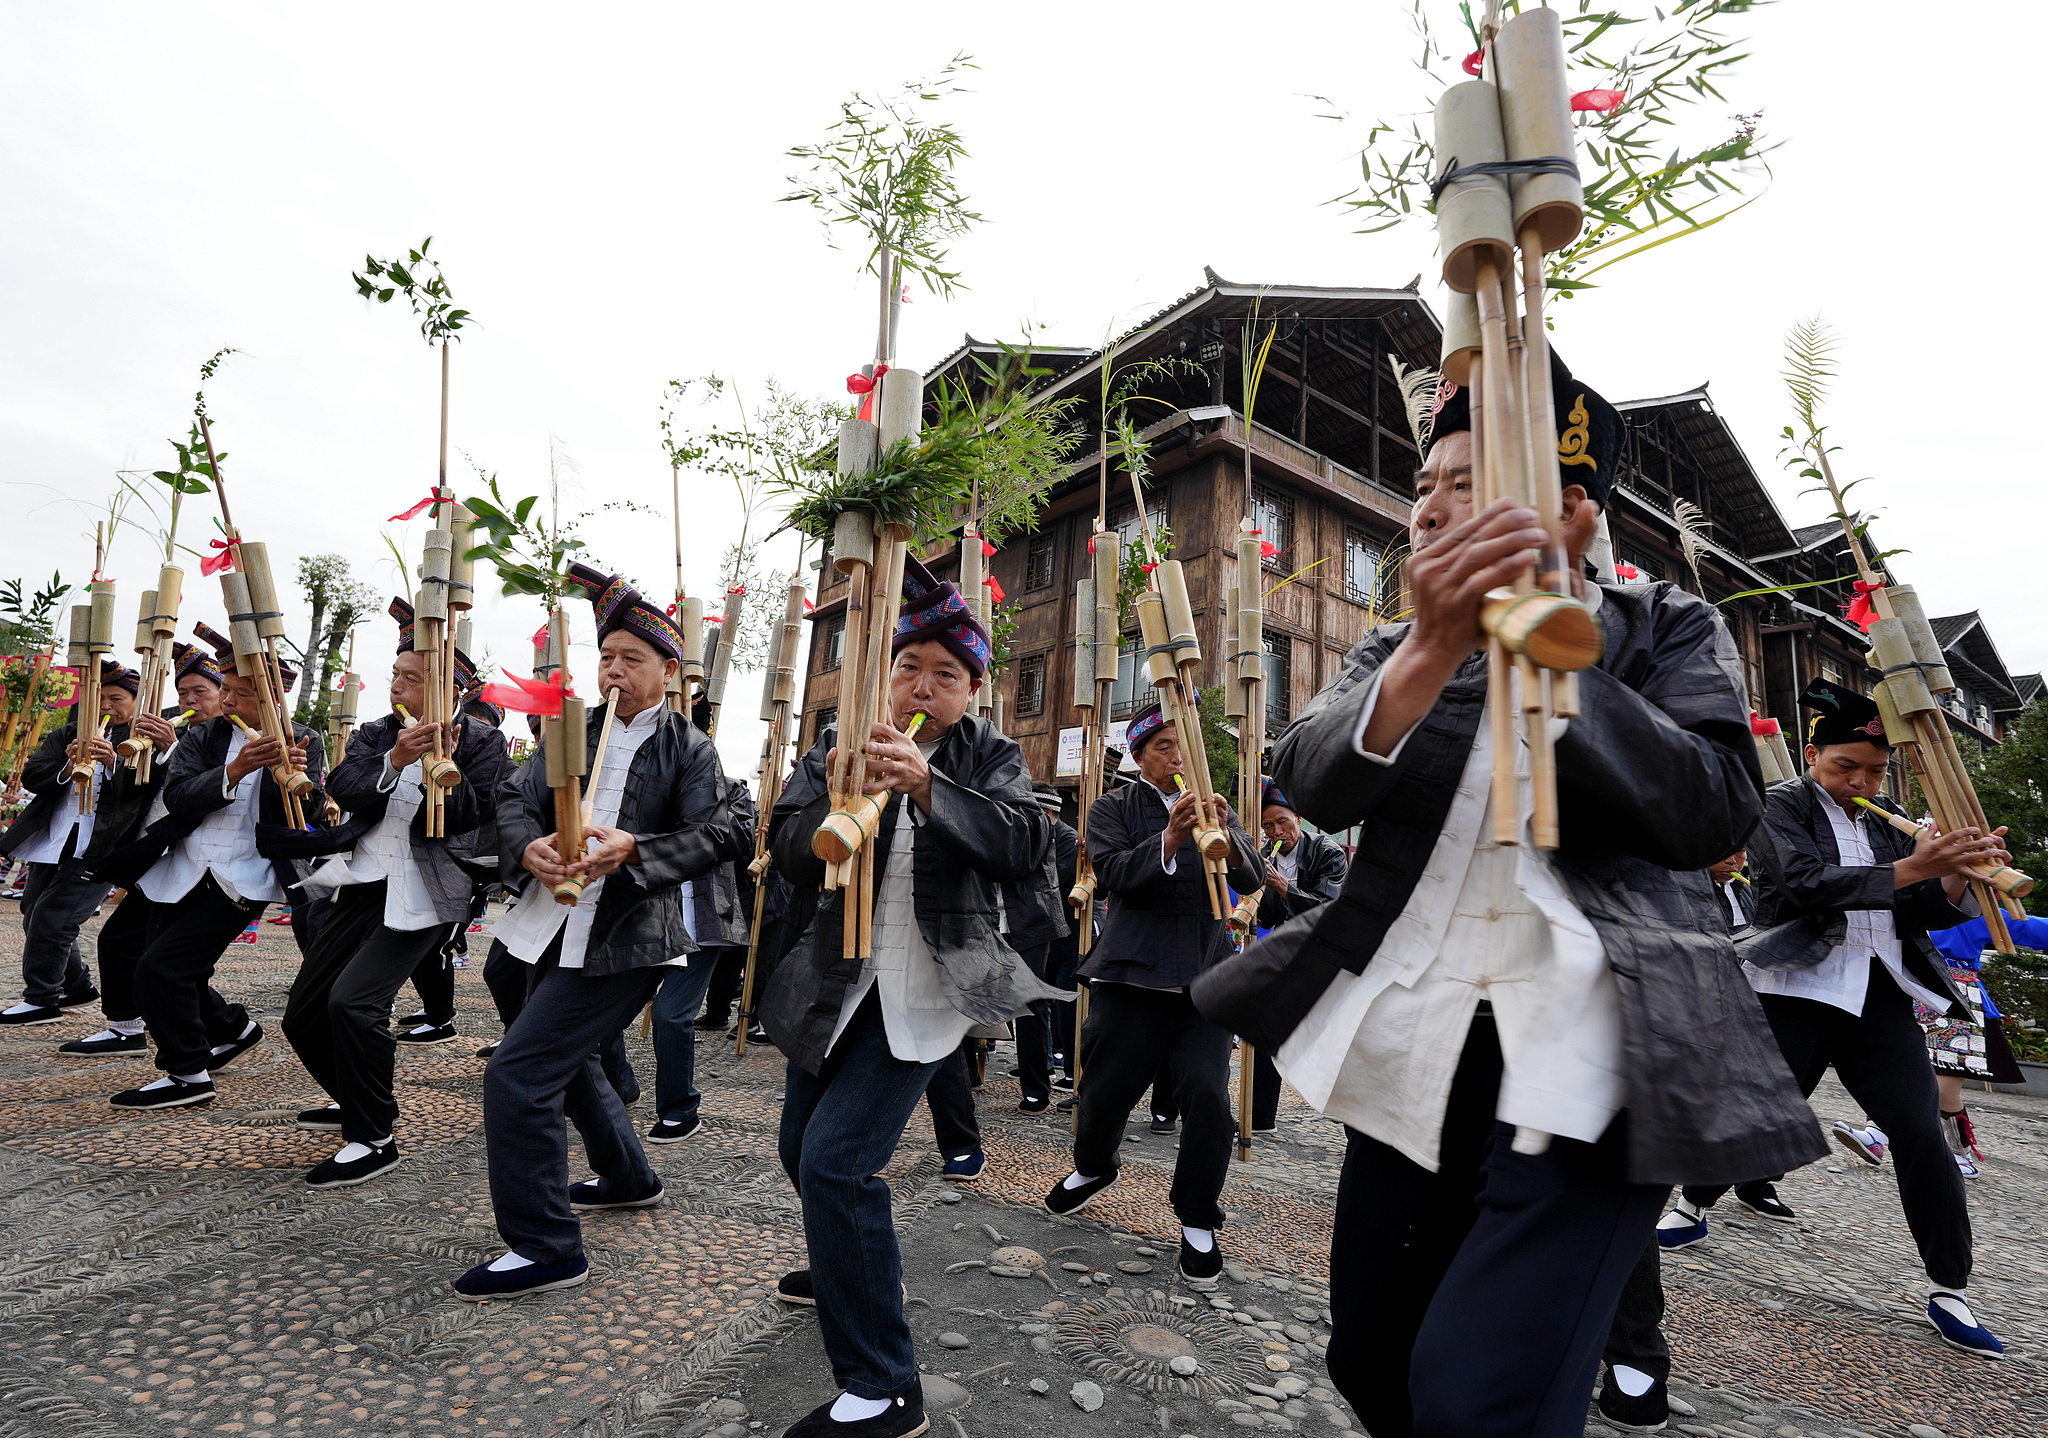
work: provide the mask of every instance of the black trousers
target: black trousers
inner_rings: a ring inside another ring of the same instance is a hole
[[[714,961],[713,975],[705,999],[704,1014],[723,1020],[741,996],[747,950],[745,946],[717,946],[707,957]]]
[[[462,925],[445,925],[434,930],[441,937],[431,950],[423,954],[409,975],[429,1024],[439,1025],[451,1023],[454,1016],[454,979],[452,939],[461,933]]]
[[[1183,1127],[1169,1199],[1180,1222],[1189,1228],[1220,1229],[1225,1218],[1219,1200],[1236,1134],[1227,1091],[1231,1035],[1200,1015],[1186,994],[1098,982],[1091,987],[1089,1016],[1081,1037],[1082,1075],[1078,1087],[1078,1120],[1072,1154],[1076,1171],[1093,1178],[1118,1172],[1125,1125],[1164,1059],[1171,1058]]]
[[[388,1026],[393,999],[424,954],[434,954],[447,937],[448,924],[417,930],[392,930],[382,924],[387,885],[381,881],[344,887],[327,914],[292,986],[282,1023],[285,1036],[315,1081],[340,1105],[344,1139],[365,1144],[390,1138],[399,1112],[393,1089],[396,1041]]]
[[[493,939],[483,967],[483,977],[502,1025],[508,1030],[523,1008],[528,984],[527,965],[512,955],[501,941]]]
[[[136,969],[148,942],[154,904],[137,888],[131,887],[101,928],[97,941],[103,1014],[110,1021],[126,1021],[142,1017],[135,998]]]
[[[1670,1351],[1661,1327],[1666,1303],[1661,1281],[1660,1246],[1653,1237],[1623,1285],[1603,1355],[1608,1363],[1629,1366],[1662,1382],[1668,1380],[1670,1369]]]
[[[151,905],[151,938],[137,966],[134,989],[137,1006],[156,1044],[154,1065],[166,1074],[190,1074],[207,1070],[213,1046],[234,1040],[249,1023],[244,1006],[224,1003],[209,984],[224,950],[265,906],[232,897],[209,873],[178,903]]]
[[[1963,1181],[1940,1127],[1936,1085],[1924,1038],[1910,1000],[1879,961],[1872,958],[1861,1016],[1818,1001],[1768,994],[1759,995],[1762,1007],[1802,1094],[1810,1096],[1830,1064],[1855,1099],[1888,1136],[1902,1208],[1928,1277],[1939,1285],[1961,1288],[1972,1272],[1972,1236]],[[1686,1198],[1702,1207],[1713,1203],[1726,1189],[1687,1187]]]
[[[1668,1189],[1625,1181],[1626,1113],[1595,1144],[1555,1137],[1543,1155],[1514,1154],[1512,1128],[1494,1119],[1503,1067],[1492,1017],[1482,1013],[1468,1034],[1446,1108],[1437,1171],[1431,1172],[1382,1142],[1351,1133],[1334,1218],[1329,1374],[1375,1438],[1576,1438],[1621,1290],[1649,1244]]]
[[[924,1093],[932,1115],[936,1145],[942,1157],[949,1159],[981,1151],[982,1143],[964,1051],[957,1049],[939,1063]]]
[[[1050,1099],[1050,1069],[1052,1011],[1055,1005],[1053,1000],[1036,1000],[1031,1003],[1030,1012],[1014,1020],[1020,1085],[1023,1095],[1028,1098]],[[1043,944],[1019,951],[1026,965],[1035,976],[1044,979],[1051,944]]]
[[[1263,1131],[1276,1127],[1282,1080],[1275,1065],[1264,1051],[1253,1049],[1253,1129]],[[1170,1060],[1163,1060],[1153,1079],[1150,1108],[1155,1117],[1171,1120],[1179,1118],[1179,1105],[1174,1096],[1175,1081]]]

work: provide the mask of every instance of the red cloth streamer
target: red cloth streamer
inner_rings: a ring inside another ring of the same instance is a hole
[[[982,542],[983,558],[993,558],[998,552],[997,546],[983,538]],[[1092,551],[1092,538],[1091,540],[1091,553]]]
[[[1640,578],[1640,571],[1634,566],[1625,562],[1619,562],[1615,565],[1617,577],[1626,580],[1632,580]]]
[[[1623,91],[1604,89],[1591,89],[1571,95],[1570,107],[1573,112],[1583,111],[1606,112],[1617,108],[1625,102],[1626,95]]]
[[[890,367],[885,364],[876,367],[872,377],[859,374],[852,374],[847,377],[846,384],[849,393],[864,395],[870,394],[880,380],[888,371]]]
[[[1461,67],[1466,74],[1476,77],[1482,76],[1484,65],[1484,48],[1473,52],[1464,58]]]
[[[806,612],[811,612],[815,610],[815,604],[807,598],[803,600],[803,607]]]
[[[485,683],[479,695],[480,699],[509,711],[545,717],[561,717],[563,698],[574,697],[573,689],[563,684],[559,670],[544,682],[501,671],[507,683]]]
[[[665,613],[671,617],[678,617],[679,612],[678,603],[673,601],[666,607]]]
[[[203,577],[217,574],[229,568],[233,562],[232,541],[214,539],[209,541],[210,546],[222,552],[203,558],[200,567],[200,572]]]
[[[405,511],[390,517],[390,522],[399,522],[413,519],[426,510],[438,504],[452,502],[454,497],[452,493],[443,493],[436,486],[427,496]]]
[[[1006,597],[1005,592],[992,574],[983,579],[982,584],[991,590],[992,603],[1001,603]]]
[[[544,648],[547,642],[549,631],[549,625],[545,622],[533,635],[531,641],[534,648],[539,649]]]
[[[1884,587],[1882,583],[1868,583],[1858,580],[1853,583],[1854,597],[1845,608],[1845,618],[1866,634],[1879,617],[1870,596]]]
[[[744,596],[747,588],[743,585],[729,589],[727,594],[731,595]]]
[[[1144,572],[1149,574],[1158,568],[1160,561],[1154,561],[1140,565],[1141,568]]]
[[[1777,721],[1762,716],[1753,710],[1749,720],[1754,737],[1768,737],[1782,733]]]
[[[704,622],[708,624],[722,624],[723,615],[707,615]]]

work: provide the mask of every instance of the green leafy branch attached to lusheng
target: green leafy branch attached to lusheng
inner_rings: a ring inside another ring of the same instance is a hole
[[[1761,110],[1731,115],[1732,130],[1672,143],[1699,103],[1727,100],[1720,87],[1747,54],[1719,26],[1728,17],[1746,15],[1767,0],[1680,0],[1664,5],[1596,6],[1593,0],[1560,4],[1568,61],[1589,82],[1580,93],[1580,136],[1590,165],[1583,171],[1587,224],[1577,240],[1545,258],[1549,287],[1568,297],[1603,269],[1671,241],[1702,232],[1753,202],[1745,188],[1755,177],[1770,178],[1764,157],[1777,146],[1758,135]],[[1373,123],[1361,153],[1362,183],[1336,200],[1356,212],[1363,234],[1384,230],[1434,210],[1428,191],[1442,169],[1426,110]],[[1431,22],[1434,0],[1411,0],[1411,23],[1421,47],[1415,63],[1437,90],[1465,79],[1466,46],[1481,43],[1469,3],[1460,3],[1456,41],[1441,36]],[[1499,8],[1503,19],[1523,11],[1522,0],[1508,0]]]
[[[420,323],[421,333],[429,344],[452,342],[470,318],[470,311],[455,307],[451,290],[437,260],[430,257],[431,235],[402,259],[382,260],[366,254],[364,271],[350,274],[361,297],[378,304],[387,304],[403,294]]]
[[[71,590],[59,573],[53,572],[50,581],[30,595],[25,595],[22,578],[11,579],[0,585],[0,654],[21,655],[48,650],[55,641],[60,602]],[[11,700],[20,698],[15,687],[8,690]],[[25,689],[25,672],[20,688]]]

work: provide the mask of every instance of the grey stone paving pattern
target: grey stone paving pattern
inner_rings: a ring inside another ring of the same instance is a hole
[[[151,1438],[220,1433],[772,1437],[833,1391],[812,1315],[768,1296],[778,1275],[805,1262],[800,1216],[773,1154],[782,1062],[773,1051],[699,1047],[706,1129],[692,1142],[649,1150],[673,1197],[664,1208],[593,1216],[585,1231],[594,1277],[585,1287],[511,1303],[461,1304],[446,1286],[463,1268],[501,1252],[490,1215],[479,1126],[482,1064],[472,1051],[498,1034],[477,969],[457,974],[459,1044],[400,1055],[402,1168],[363,1188],[312,1194],[299,1175],[337,1142],[291,1128],[291,1113],[321,1097],[274,1030],[298,956],[285,928],[265,924],[257,944],[233,948],[219,984],[262,1016],[270,1036],[227,1072],[210,1109],[119,1114],[103,1100],[152,1072],[137,1059],[62,1060],[55,1045],[100,1027],[96,1009],[47,1027],[0,1031],[0,1438]],[[1225,1187],[1227,1275],[1212,1294],[1177,1280],[1167,1184],[1175,1141],[1133,1129],[1123,1180],[1082,1217],[1053,1221],[1034,1202],[1067,1169],[1065,1120],[1017,1114],[1006,1045],[979,1096],[990,1168],[966,1194],[942,1182],[922,1112],[885,1175],[897,1194],[913,1325],[940,1436],[1102,1434],[1105,1425],[1214,1436],[1255,1428],[1340,1435],[1356,1427],[1325,1372],[1327,1251],[1342,1134],[1287,1094],[1279,1133]],[[1973,1299],[2013,1350],[2003,1365],[1954,1354],[1933,1340],[1889,1169],[1869,1170],[1844,1152],[1781,1185],[1801,1222],[1772,1225],[1723,1200],[1711,1242],[1673,1255],[1667,1268],[1681,1433],[1991,1437],[2048,1432],[2048,1259],[2042,1243],[2048,1183],[2048,1102],[2021,1091],[1970,1097],[1989,1162],[1970,1192],[1979,1248]],[[17,972],[20,929],[0,907],[0,975]],[[1823,1121],[1858,1115],[1832,1080],[1815,1097]],[[651,1097],[654,1060],[635,1027],[629,1047]]]

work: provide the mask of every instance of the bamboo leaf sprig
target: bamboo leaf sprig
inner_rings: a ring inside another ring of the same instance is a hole
[[[1730,116],[1731,128],[1705,139],[1680,139],[1679,131],[1702,103],[1727,100],[1720,86],[1748,54],[1722,27],[1727,18],[1746,15],[1770,0],[1679,0],[1662,6],[1589,0],[1559,3],[1569,61],[1588,89],[1618,92],[1626,98],[1614,109],[1580,112],[1580,137],[1590,164],[1583,173],[1588,222],[1576,242],[1546,257],[1548,286],[1566,296],[1591,286],[1591,275],[1652,248],[1702,232],[1751,203],[1754,180],[1769,180],[1765,157],[1778,146],[1758,132],[1761,110]],[[1373,233],[1434,212],[1428,192],[1446,157],[1436,156],[1429,114],[1425,110],[1373,122],[1360,155],[1361,183],[1335,201],[1353,211],[1363,233]],[[1415,64],[1434,90],[1467,78],[1461,67],[1468,50],[1480,43],[1470,2],[1458,5],[1459,22],[1447,33],[1432,22],[1437,0],[1411,0],[1410,23],[1419,44]],[[1523,0],[1503,0],[1503,19],[1522,12]]]
[[[402,259],[381,260],[366,254],[364,271],[351,273],[360,296],[376,304],[386,304],[403,295],[419,321],[422,334],[429,344],[453,342],[470,318],[470,311],[454,306],[451,290],[438,262],[430,256],[431,235]]]
[[[790,148],[789,157],[810,162],[807,174],[790,176],[784,201],[807,205],[818,214],[835,246],[838,225],[858,232],[866,249],[862,267],[888,285],[915,274],[933,294],[948,298],[959,283],[959,271],[948,268],[948,243],[983,217],[971,209],[952,172],[967,150],[954,125],[921,119],[911,102],[934,102],[965,90],[958,77],[977,66],[962,52],[930,79],[906,83],[896,94],[877,97],[858,93],[840,105],[840,116],[820,142]]]

